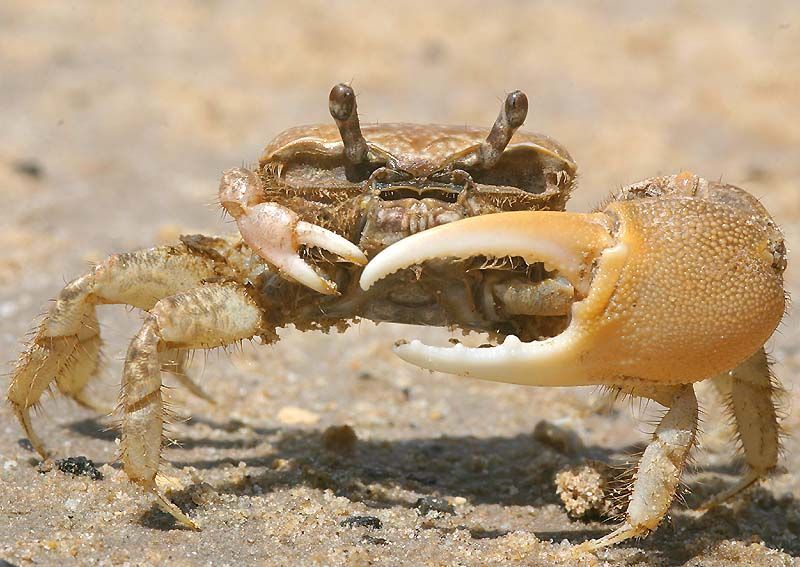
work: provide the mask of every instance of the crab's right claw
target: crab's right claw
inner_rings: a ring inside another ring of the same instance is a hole
[[[489,348],[431,347],[416,341],[399,343],[395,350],[402,359],[425,368],[486,379],[532,385],[614,384],[631,378],[665,384],[684,384],[704,379],[736,366],[763,345],[781,320],[785,305],[782,271],[785,264],[775,253],[783,249],[780,236],[766,212],[741,199],[741,191],[723,187],[713,199],[681,196],[611,203],[603,212],[588,214],[542,211],[500,213],[464,219],[412,235],[392,245],[374,257],[362,272],[361,285],[365,290],[386,275],[434,259],[482,257],[486,258],[521,257],[529,264],[542,263],[547,274],[567,279],[575,291],[567,328],[557,336],[526,342],[509,335],[501,345]]]
[[[367,264],[367,258],[357,246],[340,235],[314,224],[300,220],[297,214],[286,207],[272,202],[263,202],[263,194],[260,180],[256,173],[243,168],[236,168],[224,172],[219,191],[220,201],[225,210],[234,217],[241,235],[245,242],[264,259],[286,276],[320,293],[331,295],[337,293],[336,283],[321,275],[298,255],[300,246],[314,247],[333,253],[346,261],[361,265]]]
[[[581,308],[573,309],[572,322],[567,331],[553,338],[533,343],[524,343],[514,336],[508,336],[503,344],[490,348],[469,348],[459,344],[454,347],[432,347],[416,341],[398,343],[394,352],[408,362],[429,369],[492,380],[531,385],[579,385],[587,383],[587,371],[575,362],[588,347],[591,322],[608,301],[608,289],[614,285],[598,285],[592,267],[595,262],[610,266],[618,266],[623,263],[627,253],[625,245],[615,246],[610,220],[604,214],[584,214],[546,211],[506,213],[474,217],[433,228],[403,239],[377,255],[364,269],[361,279],[362,288],[367,289],[377,281],[396,271],[436,258],[451,258],[462,259],[480,256],[489,258],[520,257],[530,264],[541,262],[549,273],[554,271],[572,285]]]
[[[320,274],[302,258],[298,254],[300,246],[316,247],[335,254],[345,260],[360,265],[367,264],[367,258],[357,246],[335,233],[319,226],[300,220],[296,213],[281,205],[274,203],[261,203],[247,209],[244,214],[236,219],[240,233],[247,244],[284,275],[320,293],[327,294],[337,294],[336,283]]]

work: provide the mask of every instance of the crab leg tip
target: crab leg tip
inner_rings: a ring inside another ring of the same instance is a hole
[[[154,487],[152,490],[156,497],[157,505],[166,513],[170,515],[181,525],[194,531],[202,531],[199,525],[186,515],[173,503],[163,494],[156,489]]]

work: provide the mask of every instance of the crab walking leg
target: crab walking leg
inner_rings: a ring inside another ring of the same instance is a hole
[[[257,174],[244,168],[235,168],[225,172],[220,183],[219,194],[220,202],[225,210],[235,218],[240,233],[247,244],[282,274],[322,294],[333,295],[338,293],[334,282],[324,277],[298,255],[301,245],[320,248],[358,265],[365,265],[368,259],[357,246],[340,235],[316,225],[301,220],[295,212],[277,203],[265,202],[261,182]]]
[[[581,549],[594,550],[612,545],[633,537],[643,536],[657,527],[668,511],[677,490],[688,455],[695,441],[698,417],[698,405],[692,385],[673,386],[654,386],[634,389],[631,394],[652,399],[669,408],[654,432],[652,440],[645,450],[639,463],[624,523],[608,535],[581,545]]]
[[[62,371],[55,376],[57,388],[64,394],[70,397],[82,406],[100,411],[100,407],[86,396],[85,387],[87,381],[97,373],[100,365],[100,349],[102,345],[99,330],[99,324],[94,309],[89,309],[84,315],[72,341],[66,341],[62,344],[74,349],[62,367]]]
[[[726,395],[733,418],[736,430],[744,455],[744,461],[748,469],[744,477],[735,485],[715,496],[701,508],[707,510],[736,495],[767,475],[777,465],[780,449],[780,430],[776,408],[776,396],[780,391],[771,372],[767,355],[763,347],[753,355],[730,372],[717,376],[713,380],[718,389]]]
[[[216,404],[215,400],[187,375],[186,366],[189,355],[189,350],[185,349],[171,349],[160,352],[161,370],[170,374],[184,387],[194,395],[206,401],[211,404]]]
[[[513,315],[528,315],[551,316],[568,314],[575,299],[575,291],[572,285],[564,278],[550,278],[534,283],[520,279],[503,282],[493,286],[493,296],[504,312]]]
[[[84,389],[87,382],[97,373],[100,360],[101,339],[99,333],[99,326],[93,306],[79,316],[72,333],[65,336],[48,336],[46,326],[42,325],[33,341],[17,361],[7,395],[8,400],[28,439],[34,448],[44,459],[48,456],[43,442],[33,429],[30,417],[30,408],[37,404],[43,392],[49,389],[54,379],[59,390],[83,406],[100,411],[104,410],[87,398]]]
[[[162,385],[160,372],[164,359],[159,353],[166,349],[213,348],[230,344],[254,336],[262,330],[262,314],[255,302],[241,285],[231,283],[208,285],[160,300],[150,311],[142,327],[130,344],[124,368],[120,404],[123,409],[121,455],[124,469],[132,481],[155,493],[161,507],[183,524],[193,528],[198,527],[158,491],[156,483],[162,443],[165,414],[161,392]]]
[[[34,338],[15,364],[7,397],[33,447],[43,457],[48,456],[43,443],[33,430],[28,411],[38,403],[42,394],[55,382],[60,391],[84,406],[96,407],[85,395],[85,386],[98,372],[101,341],[95,310],[97,304],[125,304],[145,310],[150,309],[158,299],[195,287],[203,280],[215,275],[212,261],[204,257],[192,254],[180,246],[167,246],[112,256],[86,274],[74,280],[64,288],[39,327]]]

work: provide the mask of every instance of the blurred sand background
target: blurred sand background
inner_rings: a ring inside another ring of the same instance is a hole
[[[333,83],[353,80],[363,120],[491,124],[506,92],[523,88],[532,102],[526,128],[550,134],[568,147],[580,166],[580,185],[569,208],[585,211],[617,187],[654,175],[687,169],[745,187],[761,198],[783,227],[791,252],[800,249],[800,12],[797,2],[622,3],[432,2],[202,2],[136,3],[3,1],[0,13],[0,361],[13,361],[21,348],[20,339],[64,283],[109,254],[172,241],[182,232],[220,233],[232,230],[213,204],[221,170],[255,160],[270,137],[293,124],[329,121],[326,96]],[[390,345],[397,337],[443,336],[428,330],[362,323],[339,336],[285,332],[279,345],[196,357],[192,371],[219,403],[213,407],[177,388],[170,394],[180,413],[193,418],[174,427],[180,444],[164,453],[186,488],[175,496],[204,528],[199,534],[177,528],[112,465],[102,466],[102,482],[53,471],[42,475],[8,408],[0,404],[0,558],[16,565],[573,565],[791,565],[800,552],[800,444],[798,319],[791,311],[770,345],[778,376],[790,391],[783,473],[705,517],[679,504],[655,535],[598,554],[573,558],[570,546],[607,531],[606,524],[570,521],[552,485],[555,472],[590,458],[607,458],[646,438],[636,405],[600,411],[591,390],[535,390],[416,371],[393,358]],[[113,463],[115,433],[102,430],[109,422],[62,400],[47,400],[34,425],[60,456],[86,455],[100,463]],[[688,477],[690,507],[735,479],[734,452],[710,394],[696,469]],[[110,306],[101,310],[108,363],[95,396],[114,403],[126,342],[142,318]],[[578,435],[584,447],[571,452],[533,437],[534,426],[544,419]],[[326,451],[322,433],[329,425],[352,426],[359,438],[351,455]],[[456,512],[422,514],[413,504],[427,495],[444,498]],[[353,514],[379,517],[381,529],[339,525]],[[800,277],[791,256],[787,287],[797,297]]]

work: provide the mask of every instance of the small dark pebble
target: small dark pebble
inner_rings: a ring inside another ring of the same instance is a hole
[[[83,456],[77,456],[55,461],[56,467],[63,472],[77,476],[81,475],[88,476],[94,480],[99,480],[103,479],[103,475],[96,467],[93,461]]]
[[[34,179],[38,179],[42,177],[44,173],[44,167],[38,162],[31,159],[22,159],[13,163],[13,168],[16,173],[30,177]]]
[[[7,561],[0,559],[0,567],[17,567],[16,564],[11,563]]]
[[[339,526],[346,527],[367,527],[373,529],[382,529],[382,523],[379,518],[372,516],[351,516],[341,521]]]
[[[375,545],[386,545],[390,542],[384,538],[371,536],[372,535],[365,535],[360,539],[364,543]]]
[[[420,498],[415,502],[414,506],[418,511],[420,515],[426,515],[432,511],[449,514],[455,514],[455,507],[444,499],[430,496]]]
[[[322,435],[323,446],[327,451],[342,454],[351,454],[355,451],[358,440],[357,435],[352,427],[348,425],[342,425],[340,426],[331,426],[325,429]]]
[[[33,446],[29,440],[25,438],[22,438],[17,441],[18,446],[22,448],[27,451],[33,452],[34,450]],[[1,563],[0,566],[2,565]]]

